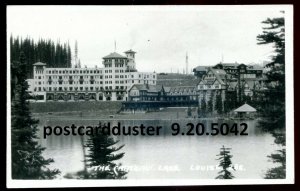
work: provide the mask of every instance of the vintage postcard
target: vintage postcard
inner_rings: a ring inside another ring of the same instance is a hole
[[[24,6],[7,5],[7,12],[7,188],[44,187],[93,187],[116,186],[218,185],[251,184],[294,184],[294,114],[293,81],[293,5],[185,6]]]

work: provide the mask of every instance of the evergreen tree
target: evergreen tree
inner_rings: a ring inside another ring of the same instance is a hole
[[[224,112],[227,113],[233,109],[235,108],[235,104],[233,100],[234,100],[234,96],[233,95],[237,92],[231,91],[226,91],[225,93],[224,108]]]
[[[11,82],[12,92],[11,119],[11,139],[12,147],[11,145],[12,169],[12,179],[51,179],[56,177],[60,173],[58,169],[52,170],[46,167],[52,162],[54,162],[53,159],[47,159],[43,158],[42,153],[46,148],[41,147],[36,140],[38,138],[36,134],[38,130],[37,125],[38,121],[33,119],[30,112],[29,108],[28,97],[29,95],[27,91],[28,87],[26,79],[26,66],[24,53],[21,52],[20,57],[20,61],[12,63],[11,68],[12,68],[11,73],[12,78]]]
[[[204,98],[201,100],[201,116],[204,117],[206,116],[206,111],[207,107],[206,106],[206,102]]]
[[[213,93],[211,93],[211,96],[207,104],[207,112],[211,114],[212,114],[213,110],[214,112],[213,103],[213,96],[214,98]]]
[[[273,44],[274,54],[270,63],[265,66],[269,68],[269,70],[266,74],[267,78],[267,90],[264,95],[265,99],[265,106],[263,109],[262,114],[265,118],[262,122],[265,129],[267,130],[271,130],[275,127],[285,128],[285,40],[284,17],[269,19],[261,22],[269,26],[263,28],[263,34],[257,35],[258,44],[262,45],[265,44]]]
[[[285,137],[285,133],[279,132],[273,132],[272,134],[275,138],[275,143],[281,145],[283,148],[279,150],[277,150],[277,152],[270,155],[267,157],[271,159],[273,163],[279,163],[279,166],[269,169],[266,173],[265,178],[268,179],[285,179],[286,177],[286,160]]]
[[[201,109],[199,105],[197,108],[197,116],[200,117],[201,115]]]
[[[274,53],[272,59],[270,63],[265,66],[269,68],[269,70],[266,74],[267,79],[266,82],[267,86],[267,90],[264,94],[265,99],[263,108],[261,108],[261,112],[264,118],[259,121],[259,125],[266,131],[271,132],[275,139],[275,143],[283,146],[282,150],[278,150],[276,154],[272,154],[268,156],[274,163],[278,163],[282,164],[278,167],[273,168],[267,171],[265,178],[271,179],[276,178],[286,178],[286,168],[285,163],[286,163],[285,140],[285,72],[285,27],[283,16],[278,18],[269,18],[262,22],[268,26],[263,28],[263,34],[257,35],[258,44],[262,45],[267,44],[272,44],[274,49]],[[279,131],[280,133],[276,133]]]
[[[124,147],[124,145],[117,147],[112,147],[120,141],[115,141],[113,138],[106,134],[104,134],[100,131],[97,131],[99,132],[92,135],[91,135],[87,142],[86,147],[90,148],[89,149],[89,154],[85,157],[89,158],[85,161],[87,161],[87,165],[88,167],[92,167],[96,170],[91,170],[86,177],[90,179],[125,179],[126,172],[116,167],[120,166],[120,164],[117,165],[114,161],[121,159],[124,155],[126,153],[122,153],[114,154],[114,153],[120,150]],[[98,167],[108,167],[109,170],[97,170],[97,168]]]
[[[188,106],[187,113],[187,117],[191,117],[192,115],[192,109],[189,107]]]
[[[27,72],[27,78],[33,78],[33,64],[36,62],[42,62],[47,63],[47,67],[71,67],[71,57],[72,59],[71,50],[69,44],[60,44],[58,41],[55,45],[53,41],[49,40],[40,39],[36,42],[35,42],[27,36],[25,39],[19,39],[19,37],[15,38],[11,34],[10,41],[10,55],[11,63],[18,61],[21,49],[23,51],[27,60],[26,70]]]
[[[232,155],[230,155],[230,152],[231,148],[225,148],[224,145],[223,146],[220,150],[220,154],[218,154],[219,158],[218,159],[216,159],[220,161],[219,166],[223,169],[219,172],[218,173],[219,175],[215,178],[218,179],[233,179],[234,177],[230,171],[227,169],[232,168],[234,170],[236,170],[232,167],[232,163],[231,161]]]
[[[216,99],[215,110],[219,113],[217,114],[222,114],[223,112],[223,106],[221,94],[217,94],[219,95],[216,95]]]

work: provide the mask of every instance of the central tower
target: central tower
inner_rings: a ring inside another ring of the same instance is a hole
[[[130,49],[131,50],[129,50],[123,53],[127,54],[126,55],[126,56],[128,59],[127,71],[130,72],[136,72],[137,70],[136,71],[135,56],[136,52]]]

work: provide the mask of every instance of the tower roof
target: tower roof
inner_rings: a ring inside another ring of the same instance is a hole
[[[137,53],[131,49],[130,50],[123,52],[126,53]]]
[[[111,53],[108,55],[103,57],[103,59],[112,58],[128,58],[118,53],[114,52],[112,53]]]

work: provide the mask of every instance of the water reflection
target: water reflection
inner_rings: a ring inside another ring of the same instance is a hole
[[[226,122],[220,120],[200,120],[196,119],[192,121],[190,120],[121,120],[117,121],[111,120],[112,125],[117,125],[118,122],[125,126],[132,126],[144,124],[146,126],[163,126],[160,136],[115,136],[116,139],[120,140],[119,145],[126,144],[120,152],[125,152],[125,156],[119,161],[123,166],[136,167],[150,167],[146,170],[136,168],[127,174],[128,179],[136,179],[187,178],[192,179],[203,178],[216,178],[218,170],[211,168],[219,163],[215,160],[221,146],[223,145],[232,148],[232,163],[242,165],[243,169],[233,172],[235,178],[262,178],[266,170],[274,165],[268,161],[267,154],[268,155],[278,148],[273,144],[274,138],[269,134],[263,132],[258,128],[256,120],[248,121],[235,121],[235,123],[247,122],[248,126],[247,132],[249,136],[222,135],[214,136],[208,135],[196,136],[183,136],[180,134],[172,137],[171,124],[175,122],[179,123],[183,130],[187,130],[185,127],[188,122],[196,124],[201,121],[207,128],[213,122],[218,122],[219,124]],[[41,138],[39,141],[46,149],[43,156],[52,158],[56,161],[50,167],[57,168],[62,171],[62,176],[69,172],[75,172],[83,169],[83,162],[82,149],[79,136],[59,136],[51,135],[44,140],[42,126],[69,126],[74,123],[76,126],[85,125],[97,126],[99,122],[98,120],[85,120],[81,119],[69,121],[65,120],[40,118],[39,133]],[[195,170],[195,166],[201,167],[202,170]],[[226,121],[231,125],[233,121]],[[87,140],[88,136],[83,139]]]

